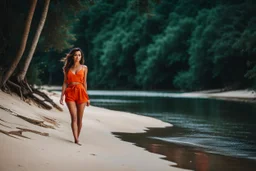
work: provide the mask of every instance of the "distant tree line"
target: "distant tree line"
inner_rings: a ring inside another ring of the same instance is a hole
[[[34,14],[28,38],[26,43],[27,47],[24,51],[23,56],[11,76],[20,82],[26,78],[30,84],[40,84],[61,85],[63,80],[61,59],[71,47],[81,47],[85,53],[85,61],[89,68],[88,83],[88,89],[114,89],[195,90],[219,88],[235,88],[256,87],[256,3],[252,0],[166,0],[129,0],[125,1],[115,0],[97,0],[91,1],[51,0],[44,26],[38,40],[31,35],[36,35],[44,9],[46,1],[38,0]],[[21,42],[24,38],[23,34],[29,10],[33,1],[1,1],[1,6],[8,7],[3,9],[5,26],[1,26],[0,37],[1,41],[0,62],[2,73],[7,73],[19,51]],[[30,60],[28,70],[21,78],[20,72],[24,71],[24,65]],[[4,74],[1,78],[7,78]],[[26,60],[29,55],[30,59]]]

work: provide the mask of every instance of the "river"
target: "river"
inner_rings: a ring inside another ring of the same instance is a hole
[[[219,100],[207,98],[182,96],[182,94],[169,92],[126,91],[102,91],[92,90],[88,92],[91,99],[91,104],[95,106],[121,111],[125,111],[141,115],[153,117],[172,124],[174,127],[161,129],[153,129],[147,133],[141,134],[114,134],[124,140],[136,143],[139,146],[146,149],[151,152],[159,153],[164,155],[166,160],[175,161],[179,167],[194,170],[233,170],[256,170],[256,104],[223,100]],[[198,164],[198,156],[201,161],[205,161],[202,165]],[[177,160],[177,153],[180,154]],[[223,166],[229,164],[233,166]],[[220,168],[216,167],[220,164]]]

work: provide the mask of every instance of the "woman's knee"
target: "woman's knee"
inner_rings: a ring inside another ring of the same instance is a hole
[[[71,119],[72,123],[77,123],[78,121],[77,117],[76,116],[72,116]]]
[[[83,124],[82,121],[78,121],[78,125],[82,127]]]

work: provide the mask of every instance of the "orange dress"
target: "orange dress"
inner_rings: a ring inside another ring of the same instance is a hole
[[[65,101],[68,102],[73,101],[77,103],[78,104],[80,104],[88,102],[89,98],[89,97],[85,89],[84,84],[84,76],[85,78],[84,71],[84,67],[81,69],[75,74],[70,70],[67,73],[67,82],[66,82],[68,86],[67,87],[65,91]],[[78,84],[73,84],[75,85],[70,84],[73,82],[78,82]]]

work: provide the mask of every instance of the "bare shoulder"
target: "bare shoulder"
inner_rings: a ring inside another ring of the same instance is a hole
[[[88,71],[88,67],[85,65],[83,65],[83,68],[86,70],[84,71]]]

